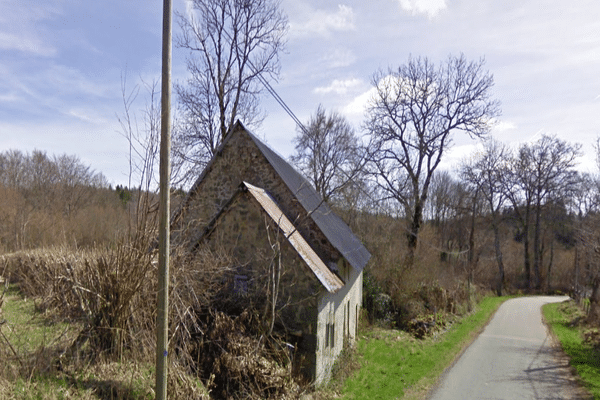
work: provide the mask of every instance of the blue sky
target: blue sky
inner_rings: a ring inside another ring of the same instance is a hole
[[[541,133],[552,133],[568,141],[582,143],[585,153],[580,169],[593,172],[594,163],[592,143],[600,133],[600,41],[600,4],[595,0],[525,0],[518,2],[467,0],[390,0],[325,2],[314,0],[282,0],[281,6],[291,20],[286,52],[282,57],[280,80],[272,85],[300,119],[305,122],[321,103],[327,109],[342,112],[359,130],[374,71],[404,64],[410,56],[426,56],[438,63],[450,54],[464,53],[469,59],[486,58],[486,66],[495,77],[494,96],[501,101],[503,113],[492,135],[510,145],[534,139]],[[43,150],[51,154],[75,154],[114,184],[128,183],[128,143],[121,134],[116,114],[122,114],[121,77],[126,74],[129,89],[142,81],[151,82],[160,78],[162,4],[160,0],[115,0],[93,1],[67,0],[0,0],[0,149]],[[261,103],[268,116],[257,133],[282,155],[289,156],[293,150],[294,123],[276,103],[265,95]],[[473,150],[475,142],[458,134],[445,162],[447,168]],[[173,81],[186,79],[184,51],[173,49]],[[142,91],[135,106],[140,124],[145,100]],[[174,9],[185,13],[186,0],[174,0]]]

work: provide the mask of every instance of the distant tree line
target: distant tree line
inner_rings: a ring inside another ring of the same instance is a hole
[[[0,205],[0,249],[8,251],[51,245],[60,245],[89,246],[114,239],[123,219],[120,214],[124,213],[124,207],[118,207],[119,199],[111,189],[104,175],[91,169],[76,156],[67,155],[49,156],[43,151],[35,150],[29,154],[14,149],[0,153],[0,190],[3,201]]]

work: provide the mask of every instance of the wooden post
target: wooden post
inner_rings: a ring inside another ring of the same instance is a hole
[[[167,400],[168,348],[168,323],[169,263],[170,241],[169,229],[170,217],[170,154],[171,147],[170,128],[171,67],[172,15],[172,0],[163,0],[163,29],[162,52],[161,112],[160,174],[159,236],[158,294],[157,308],[156,381],[156,400]]]

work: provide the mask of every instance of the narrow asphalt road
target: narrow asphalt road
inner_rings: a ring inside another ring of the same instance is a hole
[[[565,301],[569,297],[557,297],[542,296],[511,299],[502,304],[489,324],[481,334],[444,375],[438,385],[431,394],[430,400],[502,399],[582,399],[582,395],[572,376],[566,359],[557,348],[542,321],[541,308],[545,303]]]

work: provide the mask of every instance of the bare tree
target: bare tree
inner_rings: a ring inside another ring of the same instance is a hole
[[[574,278],[574,297],[578,302],[583,294],[584,297],[591,288],[590,298],[590,309],[588,317],[589,321],[597,324],[600,320],[600,232],[598,228],[600,224],[600,216],[596,209],[579,219],[577,230],[577,239]]]
[[[432,179],[429,191],[429,200],[425,205],[424,219],[428,220],[433,226],[437,228],[441,249],[444,251],[461,251],[467,249],[469,245],[468,240],[471,235],[467,233],[469,228],[465,222],[468,222],[468,215],[473,210],[474,192],[469,192],[465,184],[455,179],[449,171],[446,170],[436,171]]]
[[[516,156],[513,160],[511,169],[505,192],[513,207],[522,227],[522,235],[524,247],[524,263],[528,287],[541,288],[542,232],[542,212],[545,205],[568,198],[569,194],[575,190],[578,180],[577,172],[573,169],[577,163],[576,159],[581,155],[581,146],[577,144],[573,145],[554,136],[544,134],[538,141],[521,145]],[[533,232],[533,270],[535,281],[531,281],[531,259],[529,247],[529,236]],[[531,225],[533,212],[533,230]]]
[[[593,144],[596,154],[596,165],[598,169],[595,175],[586,173],[580,174],[577,187],[571,198],[572,212],[576,214],[575,223],[575,235],[574,270],[571,295],[576,301],[580,300],[582,295],[586,295],[587,289],[591,289],[589,319],[596,322],[600,319],[600,237],[598,228],[600,224],[600,177],[597,173],[600,169],[600,136],[598,136]]]
[[[422,220],[432,178],[444,155],[452,143],[452,132],[461,131],[473,137],[484,137],[489,131],[493,118],[499,115],[499,102],[490,99],[494,76],[483,70],[484,60],[469,63],[463,54],[458,57],[450,57],[437,68],[426,58],[410,58],[408,63],[386,73],[380,72],[374,76],[373,81],[376,91],[367,112],[366,130],[370,136],[369,159],[373,175],[389,199],[394,199],[403,206],[405,215],[409,221],[409,230],[407,234],[409,252],[408,263],[412,264]]]
[[[12,150],[0,153],[0,189],[4,200],[0,208],[0,246],[9,249],[20,249],[47,244],[56,244],[60,240],[66,241],[71,240],[76,241],[81,238],[71,228],[76,225],[75,221],[78,214],[82,215],[101,202],[102,192],[109,186],[105,177],[100,173],[95,172],[88,166],[84,165],[78,157],[71,155],[49,156],[43,151],[35,150],[30,154]]]
[[[96,193],[90,189],[94,188],[98,189],[108,187],[108,183],[105,177],[101,173],[97,173],[92,170],[90,166],[85,166],[77,156],[64,154],[60,156],[55,156],[53,161],[56,166],[57,184],[55,188],[58,201],[62,206],[65,217],[75,213],[85,205],[90,202]]]
[[[136,112],[132,109],[140,90],[140,85],[136,84],[130,91],[127,87],[126,76],[123,76],[121,83],[122,97],[124,109],[122,114],[116,116],[121,126],[121,133],[129,143],[129,171],[128,182],[129,188],[137,186],[137,194],[134,202],[129,208],[128,229],[129,236],[137,238],[143,231],[156,229],[158,222],[156,212],[158,208],[158,200],[155,195],[158,188],[157,177],[158,173],[160,138],[160,97],[158,93],[158,82],[154,81],[150,83],[141,81],[146,93],[146,106],[141,110],[143,114],[143,125],[139,126]]]
[[[505,278],[503,258],[500,243],[500,225],[502,218],[502,210],[507,200],[505,195],[503,182],[507,175],[506,173],[507,169],[506,161],[510,154],[508,149],[499,142],[492,139],[485,142],[483,152],[478,154],[476,157],[465,162],[461,165],[461,174],[462,178],[472,189],[472,191],[478,191],[484,199],[487,205],[488,212],[490,213],[491,224],[494,235],[494,246],[496,261],[498,266],[499,276],[496,290],[498,295],[501,296],[505,282]]]
[[[362,152],[357,138],[352,127],[344,116],[336,112],[332,112],[327,115],[324,107],[319,105],[315,114],[311,118],[305,129],[298,128],[298,133],[294,140],[296,153],[291,157],[292,161],[311,182],[324,200],[328,201],[331,197],[346,186],[350,186],[360,175],[362,163]]]
[[[288,23],[287,18],[280,9],[279,0],[193,0],[187,15],[177,14],[182,33],[176,40],[178,47],[189,50],[187,65],[190,76],[186,84],[175,84],[175,90],[179,98],[181,117],[174,137],[181,158],[188,162],[204,164],[213,154],[235,121],[241,118],[249,128],[261,123],[262,117],[258,107],[258,97],[261,91],[260,81],[275,80],[279,72],[279,54],[283,49]]]

